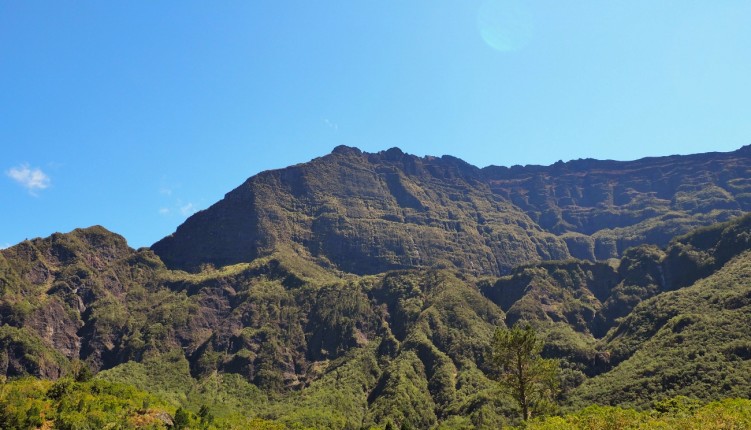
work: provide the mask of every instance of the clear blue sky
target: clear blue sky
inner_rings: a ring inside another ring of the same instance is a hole
[[[343,143],[373,152],[396,146],[416,155],[455,155],[475,165],[549,164],[556,161],[588,157],[626,160],[655,155],[735,150],[751,140],[751,1],[475,1],[471,0],[379,1],[45,1],[1,1],[0,7],[0,246],[98,223],[125,236],[133,247],[147,246],[171,232],[193,211],[206,208],[254,173],[310,160]]]

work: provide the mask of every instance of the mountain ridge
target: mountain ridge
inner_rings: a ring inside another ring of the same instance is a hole
[[[387,270],[438,266],[466,270],[476,274],[504,274],[519,264],[534,261],[574,258],[597,260],[619,257],[628,247],[649,242],[663,247],[672,237],[697,227],[727,220],[751,209],[751,151],[748,146],[732,152],[650,157],[632,161],[574,160],[549,166],[475,167],[455,157],[413,156],[395,148],[371,154],[352,147],[338,146],[328,155],[282,169],[267,171],[254,175],[209,208],[191,216],[175,232],[151,246],[169,267],[196,271],[202,264],[224,265],[248,261],[283,247],[321,265],[356,274],[378,273]]]

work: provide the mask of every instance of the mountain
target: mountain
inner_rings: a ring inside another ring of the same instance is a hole
[[[69,373],[76,359],[115,382],[127,381],[146,390],[179,400],[189,394],[174,394],[191,386],[192,378],[206,378],[216,374],[239,376],[244,391],[275,394],[305,389],[306,397],[291,402],[297,412],[319,413],[307,401],[336,404],[345,410],[333,415],[358,428],[364,423],[407,418],[422,429],[456,414],[500,424],[492,382],[487,378],[487,341],[504,314],[463,277],[441,270],[392,272],[370,277],[337,277],[304,260],[290,260],[283,254],[197,274],[168,270],[149,249],[130,250],[122,238],[98,226],[25,242],[1,251],[2,319],[0,330],[0,370],[10,378],[30,374],[53,379]],[[252,398],[254,411],[264,406],[257,393]]]
[[[700,226],[728,220],[751,209],[751,146],[732,152],[649,158],[629,162],[578,160],[546,166],[526,166],[477,168],[453,157],[415,157],[396,148],[373,154],[342,146],[326,156],[288,168],[259,173],[207,209],[193,215],[171,235],[154,244],[151,249],[171,268],[193,271],[208,263],[218,267],[252,260],[283,249],[328,268],[356,274],[374,274],[389,270],[430,267],[454,268],[473,274],[501,275],[522,264],[543,260],[619,258],[627,248],[645,243],[663,246],[673,237]]]
[[[575,400],[585,403],[597,398],[598,402],[643,406],[657,393],[715,399],[733,396],[751,397],[751,332],[749,328],[751,304],[751,215],[734,221],[699,229],[688,235],[676,238],[667,249],[661,265],[665,271],[663,292],[637,304],[602,340],[615,367],[610,371],[588,381],[577,388]]]
[[[563,371],[561,406],[574,409],[594,403],[650,408],[681,394],[705,401],[731,396],[751,398],[749,317],[751,313],[751,215],[732,217],[746,210],[748,147],[734,152],[653,158],[629,162],[582,160],[545,167],[477,168],[451,157],[415,157],[394,149],[372,155],[341,146],[329,155],[300,165],[255,176],[212,207],[191,217],[171,236],[149,248],[131,249],[123,237],[98,226],[26,241],[0,251],[0,376],[16,379],[27,375],[64,382],[25,386],[23,380],[9,385],[11,392],[27,390],[43,406],[54,400],[64,409],[59,390],[94,396],[115,392],[123,382],[139,398],[153,398],[159,408],[125,406],[120,417],[162,424],[178,406],[197,413],[211,409],[219,428],[243,428],[251,418],[261,428],[323,428],[356,429],[393,424],[418,428],[495,428],[515,422],[517,405],[494,381],[489,345],[495,327],[529,321],[545,340],[544,356],[560,358]],[[0,425],[32,417],[31,406],[15,406],[0,392]],[[79,376],[83,367],[96,374],[94,382],[68,386],[66,376]]]

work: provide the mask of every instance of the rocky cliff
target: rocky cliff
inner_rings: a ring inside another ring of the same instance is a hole
[[[325,267],[358,274],[372,274],[395,269],[438,267],[456,268],[475,274],[505,274],[518,265],[537,261],[575,258],[597,260],[619,257],[629,247],[645,243],[663,246],[674,236],[703,225],[724,221],[751,209],[751,150],[748,146],[732,152],[649,158],[629,162],[578,160],[546,166],[488,167],[481,169],[453,157],[415,157],[396,148],[373,154],[342,146],[326,156],[302,164],[255,175],[211,207],[190,217],[176,232],[153,245],[153,249],[169,267],[197,271],[203,263],[221,266],[248,261],[278,251],[293,253]]]

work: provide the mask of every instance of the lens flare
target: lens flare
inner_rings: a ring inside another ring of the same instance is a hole
[[[502,52],[517,51],[524,48],[529,42],[532,36],[533,30],[531,15],[527,6],[524,2],[517,0],[488,0],[481,4],[478,12],[477,23],[480,34],[487,45],[496,50]]]

